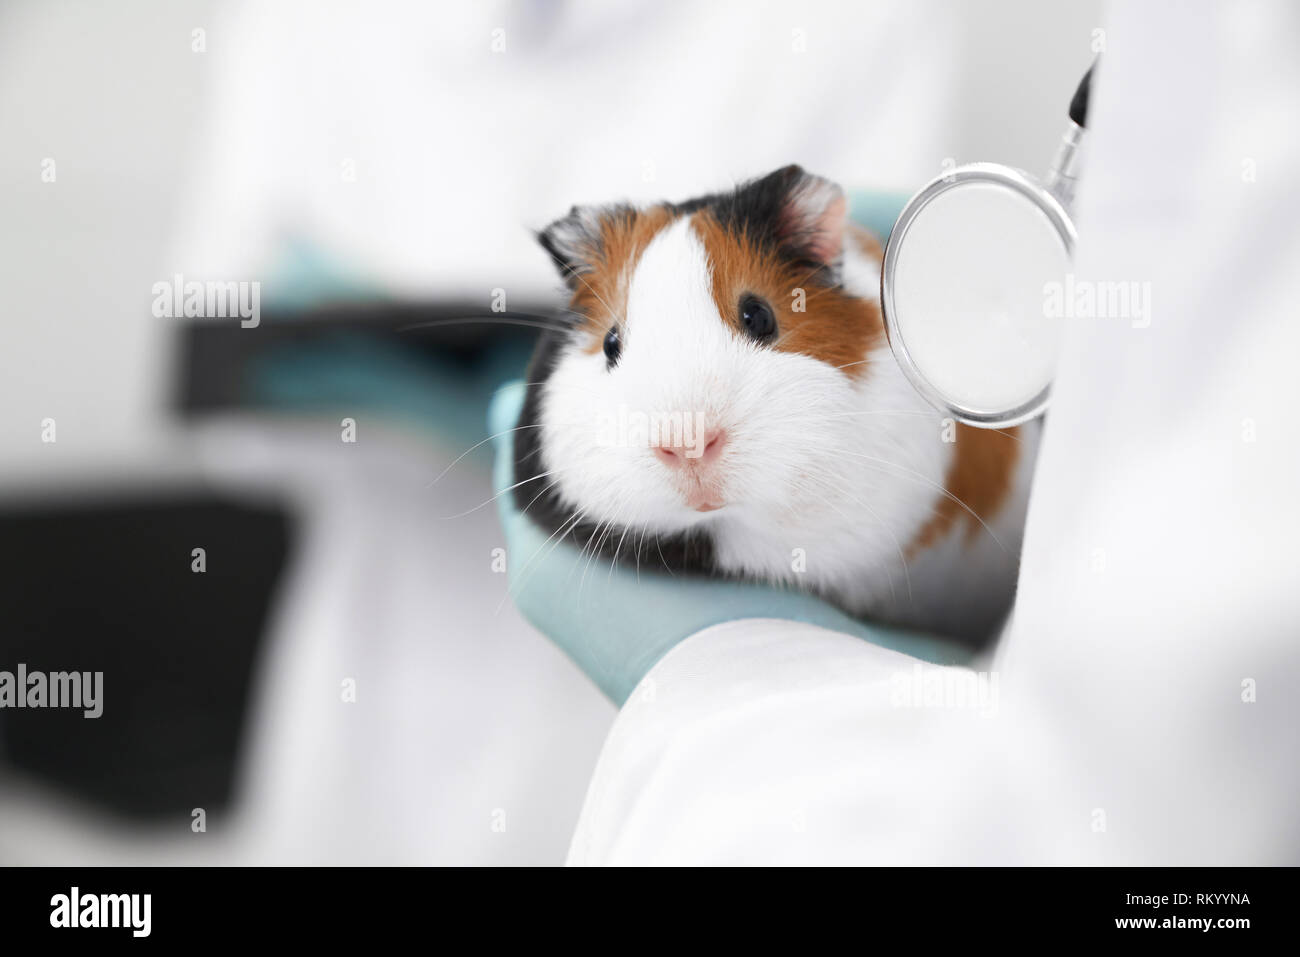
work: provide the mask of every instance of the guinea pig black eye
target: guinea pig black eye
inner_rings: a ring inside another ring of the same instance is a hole
[[[767,303],[755,296],[747,295],[741,299],[739,310],[740,321],[747,334],[759,341],[767,341],[776,333],[776,321],[771,308]]]
[[[622,344],[620,335],[617,328],[612,326],[608,331],[604,339],[603,344],[604,353],[607,359],[607,368],[612,368],[617,362],[621,353]]]

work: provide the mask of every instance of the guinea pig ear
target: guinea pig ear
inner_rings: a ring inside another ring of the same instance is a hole
[[[538,241],[551,257],[565,282],[571,287],[576,285],[578,276],[591,270],[595,261],[600,257],[603,243],[602,226],[607,211],[598,207],[584,207],[574,206],[567,215],[555,221],[536,234]]]
[[[752,214],[764,220],[765,232],[776,241],[783,253],[830,267],[837,267],[841,259],[848,218],[846,197],[842,189],[830,180],[809,173],[797,165],[788,165],[740,189],[737,198],[742,206],[748,206]]]
[[[780,229],[788,238],[788,242],[815,261],[827,264],[838,264],[842,255],[845,233],[848,222],[848,206],[844,192],[837,184],[827,179],[810,174],[796,166],[791,168],[797,173],[789,193]]]

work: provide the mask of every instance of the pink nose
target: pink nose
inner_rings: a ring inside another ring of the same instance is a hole
[[[694,463],[707,464],[717,459],[726,442],[726,432],[721,429],[713,429],[705,432],[696,443],[681,445],[660,445],[653,448],[654,455],[666,465],[675,468],[689,467]]]

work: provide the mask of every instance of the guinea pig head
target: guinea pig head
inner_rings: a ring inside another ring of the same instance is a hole
[[[572,327],[553,344],[536,400],[542,483],[580,520],[671,534],[709,523],[764,520],[792,510],[820,508],[834,495],[846,430],[860,426],[849,418],[855,389],[867,370],[869,353],[883,338],[877,302],[846,282],[846,243],[853,241],[844,194],[835,184],[790,166],[728,192],[680,203],[649,206],[577,207],[538,236],[567,284]]]

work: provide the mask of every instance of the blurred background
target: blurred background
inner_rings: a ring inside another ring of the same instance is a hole
[[[0,710],[0,861],[7,863],[277,863],[560,864],[614,706],[512,609],[493,549],[500,548],[483,420],[492,391],[524,371],[533,333],[524,326],[446,320],[555,308],[559,284],[531,234],[578,202],[682,200],[795,161],[852,189],[908,193],[953,164],[987,159],[1041,171],[1054,152],[1071,92],[1104,39],[1100,3],[976,2],[386,2],[27,2],[0,5],[0,276],[0,669],[104,671],[104,714]],[[258,321],[168,315],[157,293],[197,282],[257,284]]]

